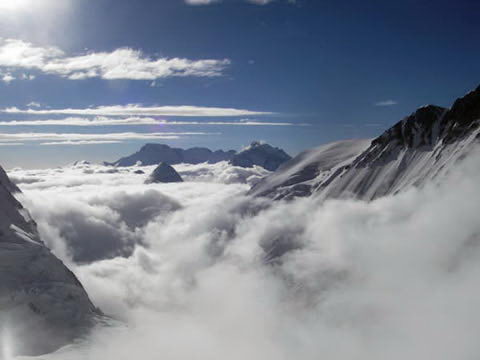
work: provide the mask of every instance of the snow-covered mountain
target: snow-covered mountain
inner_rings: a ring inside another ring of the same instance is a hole
[[[281,149],[273,147],[268,144],[254,141],[246,148],[237,154],[233,156],[230,162],[231,165],[243,167],[247,168],[256,165],[261,166],[270,171],[276,171],[280,165],[290,160],[292,158]]]
[[[215,151],[211,151],[210,149],[198,147],[188,149],[174,148],[164,144],[149,143],[144,145],[139,151],[129,156],[120,159],[108,165],[121,166],[132,166],[140,162],[143,166],[160,164],[158,163],[163,162],[172,165],[181,163],[196,164],[207,162],[210,163],[216,163],[222,161],[227,161],[231,159],[236,152],[232,150],[228,151],[219,150]]]
[[[277,171],[263,179],[251,189],[250,193],[257,196],[268,196],[277,199],[298,197],[301,196],[309,196],[318,182],[332,175],[336,170],[352,161],[361,152],[369,146],[371,140],[347,140],[336,142],[305,151],[279,167]]]
[[[76,277],[59,259],[55,257],[39,238],[35,222],[31,218],[28,212],[14,196],[20,191],[9,179],[4,170],[0,167],[0,329],[3,333],[0,339],[0,348],[11,347],[12,352],[27,355],[47,353],[70,342],[87,331],[95,322],[100,313],[91,302],[86,292]],[[11,344],[4,343],[11,341]]]
[[[162,162],[155,168],[151,175],[147,178],[146,182],[147,184],[152,183],[166,183],[179,182],[183,182],[183,180],[176,170],[171,166],[166,163]]]
[[[182,163],[187,164],[193,164],[208,163],[212,164],[224,161],[229,161],[231,165],[247,168],[252,167],[255,165],[261,166],[270,171],[276,170],[279,166],[292,158],[282,150],[260,142],[252,142],[251,145],[239,152],[233,150],[225,151],[221,150],[213,151],[207,148],[196,147],[184,150],[180,148],[173,148],[167,145],[150,143],[145,145],[137,152],[129,156],[122,158],[115,162],[111,163],[105,163],[105,165],[110,165],[124,167],[132,166],[138,164],[145,166],[158,164],[162,162],[169,165],[173,165]]]
[[[451,169],[453,165],[469,154],[478,145],[480,118],[480,87],[461,98],[456,100],[451,109],[430,105],[422,107],[386,131],[371,142],[361,141],[344,141],[326,145],[303,153],[291,160],[251,189],[250,194],[260,196],[268,196],[275,199],[307,196],[313,193],[325,197],[352,197],[370,200],[389,194],[394,194],[412,186],[421,186],[433,179],[440,177]]]

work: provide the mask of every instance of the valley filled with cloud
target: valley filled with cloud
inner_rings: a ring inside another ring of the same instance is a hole
[[[153,167],[112,168],[80,162],[68,167],[39,170],[12,169],[8,175],[22,188],[21,200],[36,219],[42,239],[77,275],[94,302],[109,318],[84,339],[41,359],[208,359],[315,359],[319,356],[338,359],[463,359],[476,357],[480,352],[477,341],[480,292],[477,285],[480,272],[479,222],[480,202],[476,191],[480,178],[480,158],[477,153],[452,171],[447,180],[368,202],[347,199],[324,201],[314,196],[287,202],[248,197],[245,191],[269,172],[258,167],[247,169],[234,167],[225,163],[174,166],[186,182],[169,184],[143,184]]]

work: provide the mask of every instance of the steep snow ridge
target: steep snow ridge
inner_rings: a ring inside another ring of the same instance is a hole
[[[95,323],[95,319],[99,312],[92,304],[82,286],[74,275],[44,245],[40,239],[35,224],[18,200],[12,195],[12,191],[19,192],[18,188],[9,180],[5,172],[0,167],[0,322],[3,328],[9,331],[15,340],[14,344],[0,344],[0,349],[8,345],[16,353],[29,355],[46,353],[66,344],[84,333]]]
[[[412,186],[422,186],[431,180],[441,178],[478,145],[480,117],[480,87],[457,100],[451,109],[430,105],[422,107],[386,131],[369,145],[363,142],[353,143],[334,143],[301,154],[252,189],[251,195],[266,195],[275,199],[307,196],[312,193],[325,198],[346,198],[351,197],[368,200],[399,192]],[[310,161],[309,153],[313,156],[314,161]]]
[[[280,166],[278,170],[271,175],[266,177],[251,189],[250,194],[257,196],[267,196],[277,199],[297,197],[310,195],[313,186],[333,173],[339,168],[351,162],[355,157],[369,146],[371,140],[347,140],[332,143],[308,150],[303,152],[296,157]]]

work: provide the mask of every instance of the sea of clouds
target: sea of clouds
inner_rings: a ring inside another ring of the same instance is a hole
[[[224,163],[212,165],[180,165],[175,167],[186,181],[175,184],[142,184],[153,167],[112,168],[86,164],[47,170],[13,170],[8,173],[24,192],[21,199],[36,220],[43,240],[78,276],[96,305],[115,320],[110,326],[100,326],[86,339],[40,359],[59,360],[94,359],[182,359],[236,360],[347,359],[372,360],[477,359],[480,355],[480,235],[480,156],[472,156],[444,182],[372,201],[301,199],[289,202],[278,202],[245,196],[249,187],[267,173],[263,170],[234,168]]]

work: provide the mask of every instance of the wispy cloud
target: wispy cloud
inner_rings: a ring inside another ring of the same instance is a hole
[[[9,144],[24,142],[41,142],[40,145],[77,145],[96,144],[117,143],[132,140],[171,140],[178,139],[184,136],[216,135],[214,133],[198,132],[170,132],[144,133],[126,132],[124,133],[85,134],[81,133],[11,133],[13,134],[0,133],[0,143]]]
[[[0,112],[15,114],[49,115],[53,114],[74,115],[111,116],[168,116],[191,117],[225,117],[248,116],[271,115],[275,113],[241,109],[212,107],[186,106],[155,106],[147,107],[136,104],[131,104],[127,105],[123,105],[103,106],[92,108],[74,109],[70,108],[62,109],[21,109],[13,107],[0,110]]]
[[[25,145],[24,143],[8,142],[4,143],[0,143],[0,147],[3,146],[20,146]]]
[[[190,5],[207,5],[215,3],[221,2],[221,0],[185,0],[185,4],[186,3]]]
[[[0,38],[0,68],[5,68],[11,70],[21,69],[36,70],[48,74],[56,75],[73,80],[92,78],[100,78],[110,80],[120,79],[141,80],[154,80],[159,78],[192,76],[201,77],[212,77],[221,75],[226,67],[230,64],[230,60],[226,59],[214,60],[216,59],[193,60],[182,58],[152,58],[145,55],[139,50],[128,48],[120,48],[110,52],[90,52],[74,56],[70,56],[57,47],[52,46],[48,47],[35,46],[31,43],[16,39],[6,39]]]
[[[216,3],[222,2],[224,0],[183,0],[189,5],[193,5],[197,6],[204,5],[210,5]],[[245,0],[245,3],[246,2],[257,5],[265,5],[275,1],[276,0]],[[296,0],[289,0],[286,2],[291,3],[296,3]]]
[[[238,121],[170,121],[157,119],[150,117],[138,117],[120,118],[98,117],[92,118],[78,117],[71,117],[63,119],[29,120],[0,121],[0,126],[116,126],[139,125],[160,125],[171,126],[194,125],[236,126],[307,126],[310,124],[298,124],[287,122],[267,122],[249,119],[242,119]]]
[[[395,100],[390,99],[388,100],[381,101],[374,103],[374,106],[391,106],[396,105],[399,103]]]

